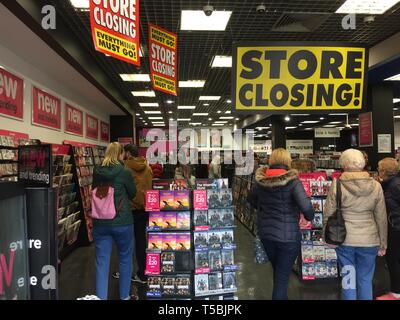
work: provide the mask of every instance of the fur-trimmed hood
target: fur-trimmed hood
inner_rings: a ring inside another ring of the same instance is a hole
[[[263,167],[258,168],[256,172],[256,176],[255,178],[257,183],[262,187],[269,188],[286,186],[289,182],[294,180],[299,177],[298,176],[298,171],[294,169],[291,169],[282,174],[273,176],[266,176],[265,171],[270,167],[266,166],[261,166]]]

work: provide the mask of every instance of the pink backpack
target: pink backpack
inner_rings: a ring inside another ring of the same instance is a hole
[[[93,219],[104,220],[112,220],[116,218],[117,213],[120,209],[122,202],[122,198],[118,210],[116,209],[114,199],[115,190],[114,190],[113,186],[109,185],[102,185],[92,190],[92,198],[91,202],[92,206],[91,216]]]

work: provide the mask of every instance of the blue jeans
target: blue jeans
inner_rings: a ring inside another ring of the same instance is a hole
[[[108,297],[108,286],[110,263],[113,240],[115,241],[119,258],[119,269],[120,275],[119,284],[120,298],[122,300],[130,298],[131,279],[132,275],[133,245],[134,232],[133,225],[128,225],[126,226],[95,226],[93,232],[96,249],[96,293],[99,298],[106,301]]]
[[[261,239],[262,242],[268,257],[272,265],[273,269],[273,291],[272,300],[288,300],[288,288],[289,278],[295,261],[301,250],[301,245],[300,241],[296,242],[286,242],[288,243],[266,240],[268,239]]]
[[[376,259],[379,249],[378,247],[364,247],[338,246],[336,249],[342,280],[342,300],[373,300],[373,288],[372,284],[375,270],[375,265]]]

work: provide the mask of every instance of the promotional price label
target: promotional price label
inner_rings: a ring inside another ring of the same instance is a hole
[[[68,104],[65,104],[65,132],[68,133],[80,136],[83,136],[83,112],[80,110]]]
[[[207,191],[205,190],[194,190],[193,193],[193,200],[194,210],[208,210],[207,201]]]
[[[58,98],[40,89],[33,87],[32,96],[32,124],[50,128],[52,129],[61,130],[61,100]]]
[[[160,273],[160,254],[158,253],[147,253],[146,258],[146,265],[145,274],[148,275],[159,275]]]
[[[10,117],[21,120],[23,119],[23,103],[24,85],[24,81],[20,78],[1,68],[0,69],[0,114],[5,116]]]
[[[99,123],[98,119],[94,117],[87,114],[86,119],[86,137],[92,139],[97,140],[99,135]]]
[[[146,191],[146,211],[158,211],[160,210],[159,199],[159,191],[157,190],[150,190]]]

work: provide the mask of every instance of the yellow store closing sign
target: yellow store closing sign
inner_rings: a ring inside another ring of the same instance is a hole
[[[363,104],[365,92],[365,80],[367,64],[367,51],[364,47],[344,46],[317,46],[306,43],[289,45],[285,44],[241,44],[234,44],[233,53],[232,94],[233,101],[237,111],[267,111],[274,112],[296,110],[316,111],[321,110],[327,110],[331,111],[342,110],[361,109]]]

